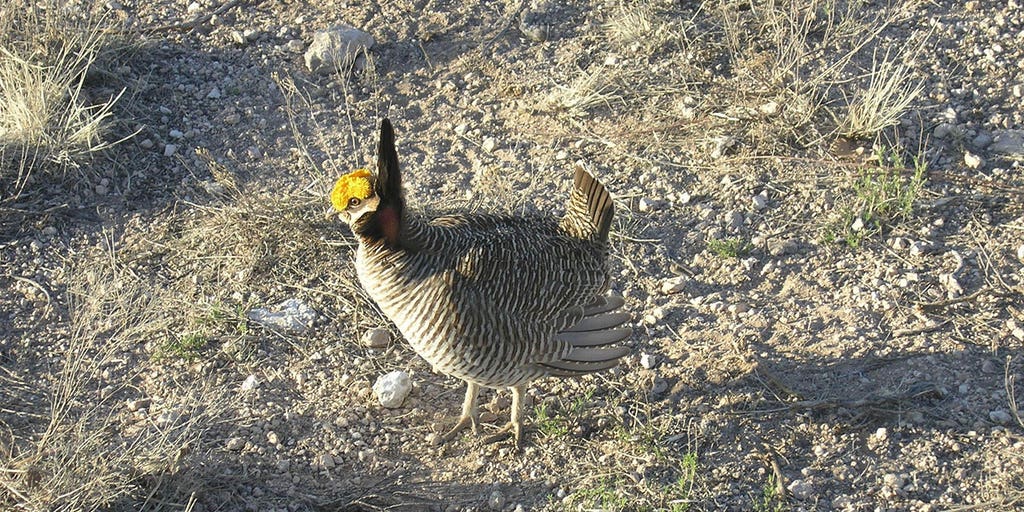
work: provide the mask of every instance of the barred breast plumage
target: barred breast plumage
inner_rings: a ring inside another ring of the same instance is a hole
[[[620,297],[608,297],[607,239],[613,212],[612,202],[604,186],[583,169],[577,169],[565,216],[560,220],[548,217],[517,217],[475,214],[420,218],[405,211],[392,127],[386,119],[382,124],[377,176],[359,170],[338,180],[331,200],[359,238],[356,264],[360,283],[421,357],[437,371],[467,381],[467,391],[461,418],[446,439],[468,425],[476,429],[476,396],[480,386],[512,389],[513,403],[510,427],[518,446],[521,435],[522,394],[526,384],[546,375],[571,376],[612,368],[627,351],[624,347],[609,346],[628,337],[631,330],[620,327],[630,316],[615,311],[624,304]]]

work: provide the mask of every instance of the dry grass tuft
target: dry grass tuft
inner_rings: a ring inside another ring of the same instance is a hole
[[[43,7],[27,0],[13,0],[0,9],[0,200],[18,196],[34,174],[41,171],[58,172],[78,166],[93,154],[113,145],[105,140],[113,106],[121,96],[93,99],[84,91],[85,79],[108,43],[103,19],[91,15],[91,5],[61,5]]]
[[[640,51],[647,54],[653,53],[670,41],[680,37],[668,20],[658,15],[649,0],[620,2],[615,8],[613,14],[603,27],[610,41],[618,48],[633,51]]]
[[[575,117],[583,117],[589,114],[592,109],[602,106],[609,107],[624,100],[617,82],[621,69],[602,65],[596,65],[590,70],[581,70],[569,85],[557,85],[547,96],[542,103],[556,110],[565,112]]]
[[[913,79],[913,72],[907,65],[895,61],[887,51],[880,61],[876,53],[869,76],[869,82],[867,86],[856,90],[848,104],[846,115],[837,121],[841,135],[851,138],[867,138],[872,137],[887,127],[898,124],[900,118],[907,112],[923,90],[922,81]]]
[[[153,370],[146,358],[136,358],[136,347],[151,337],[169,329],[171,321],[164,313],[175,300],[171,291],[138,276],[122,263],[111,239],[107,251],[70,267],[69,306],[70,338],[65,347],[54,347],[64,356],[55,360],[55,371],[41,372],[28,368],[7,369],[0,377],[4,407],[0,422],[9,438],[0,455],[0,503],[23,510],[90,510],[115,506],[122,500],[153,495],[165,475],[183,476],[185,458],[196,451],[201,435],[225,409],[223,392],[193,383],[167,387],[163,381],[153,390],[159,394],[145,410],[131,411],[125,400],[149,397],[145,390],[153,384],[143,377]]]

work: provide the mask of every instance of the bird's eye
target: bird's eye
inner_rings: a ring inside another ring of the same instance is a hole
[[[348,207],[351,208],[358,206],[361,202],[362,201],[358,198],[354,197],[349,199],[348,203]]]

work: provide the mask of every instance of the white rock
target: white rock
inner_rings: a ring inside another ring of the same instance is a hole
[[[221,92],[218,87],[213,87],[206,96],[206,98],[211,99],[219,99],[221,96]]]
[[[258,379],[255,375],[249,374],[240,386],[240,390],[244,392],[252,391],[258,387],[259,383]]]
[[[231,437],[226,443],[226,449],[232,451],[239,451],[245,446],[245,442],[242,438],[238,437]]]
[[[981,157],[970,152],[965,152],[964,157],[964,162],[967,167],[971,169],[977,169],[984,165],[984,161]]]
[[[1019,245],[1016,250],[1016,255],[1019,261],[1023,262],[1024,264],[1024,244]]]
[[[175,129],[173,129],[169,131],[168,135],[172,138],[176,139],[180,139],[184,137],[184,135],[182,131]]]
[[[313,41],[305,53],[304,58],[307,67],[312,73],[329,74],[338,70],[347,71],[355,62],[357,57],[374,46],[375,40],[371,35],[354,27],[346,25],[338,25],[331,28],[314,33]]]
[[[951,274],[940,276],[940,282],[945,285],[948,297],[951,298],[955,298],[961,296],[964,291],[962,287],[956,278]]]
[[[247,315],[250,320],[266,327],[292,333],[302,333],[311,327],[318,316],[315,310],[300,300],[293,298],[287,300],[276,306],[273,310],[266,308],[260,308],[249,311]]]
[[[653,369],[657,364],[657,357],[653,354],[643,353],[640,358],[640,365],[646,369]]]
[[[685,276],[678,276],[676,277],[670,278],[664,281],[661,286],[661,293],[666,295],[678,293],[684,290],[687,283],[687,280]]]
[[[164,148],[164,156],[169,157],[175,155],[178,149],[178,146],[174,144],[166,144]]]
[[[481,148],[486,152],[490,153],[494,151],[497,145],[497,143],[495,139],[491,137],[484,138]]]
[[[372,389],[379,402],[383,407],[390,408],[395,408],[400,407],[412,389],[412,383],[409,374],[403,371],[392,371],[377,378]]]
[[[460,136],[465,136],[469,129],[469,125],[466,123],[461,123],[454,128],[455,133]]]
[[[776,114],[779,109],[779,104],[774,101],[770,101],[760,106],[759,109],[761,113],[767,116],[771,116]]]
[[[276,445],[280,444],[280,436],[274,431],[269,431],[267,434],[267,438],[268,442],[272,445]]]
[[[887,428],[883,427],[879,427],[875,433],[871,435],[872,439],[879,442],[886,441],[888,434]]]
[[[638,203],[638,208],[640,212],[648,212],[660,209],[664,206],[664,202],[659,200],[647,198],[646,197],[640,199]]]
[[[864,229],[864,223],[862,218],[858,216],[854,221],[851,226],[851,230],[855,232],[858,232]]]
[[[362,337],[362,344],[367,347],[377,349],[387,347],[391,340],[391,335],[387,330],[378,328],[367,330]]]

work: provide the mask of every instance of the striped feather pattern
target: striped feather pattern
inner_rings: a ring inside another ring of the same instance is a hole
[[[606,298],[601,295],[608,287],[605,241],[581,238],[569,234],[552,219],[475,215],[439,217],[431,220],[406,218],[401,236],[404,249],[393,249],[378,241],[362,240],[357,255],[357,270],[363,286],[418,353],[440,372],[489,387],[506,387],[528,382],[544,375],[573,375],[610,368],[626,349],[580,348],[604,346],[629,336],[629,329],[614,329],[630,318],[624,313],[607,313],[622,306],[621,298]]]

